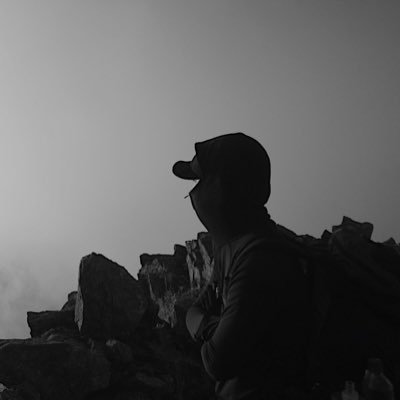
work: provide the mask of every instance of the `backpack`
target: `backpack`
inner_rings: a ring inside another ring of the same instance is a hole
[[[325,231],[320,240],[307,235],[298,236],[285,228],[278,226],[280,233],[285,239],[291,252],[295,254],[307,278],[310,300],[311,321],[307,371],[309,386],[330,394],[343,389],[345,380],[351,380],[360,385],[367,365],[368,358],[375,357],[382,359],[386,376],[391,380],[398,394],[400,389],[400,252],[393,246],[374,242],[370,239],[371,229],[366,234],[364,225],[344,217],[342,224],[334,228],[332,233]]]

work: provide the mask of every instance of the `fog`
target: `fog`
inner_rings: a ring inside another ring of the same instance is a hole
[[[373,240],[382,241],[391,237],[400,242],[399,200],[400,84],[400,4],[396,1],[310,1],[164,0],[106,1],[2,0],[0,18],[0,193],[0,338],[29,336],[25,312],[60,308],[77,285],[79,260],[94,250],[123,265],[136,277],[140,253],[172,253],[174,243],[183,243],[204,229],[191,209],[190,199],[183,199],[193,184],[175,178],[170,171],[175,160],[190,160],[194,154],[194,143],[224,133],[241,131],[259,140],[269,152],[272,166],[272,195],[267,207],[273,219],[300,234],[306,233],[319,237],[324,230],[340,223],[343,215],[375,224]]]

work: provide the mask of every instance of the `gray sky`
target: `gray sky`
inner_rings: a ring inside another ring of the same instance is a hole
[[[242,131],[258,139],[268,150],[272,165],[272,193],[268,208],[275,221],[301,234],[307,233],[319,237],[324,229],[340,223],[343,215],[375,224],[373,239],[381,242],[391,236],[400,241],[399,190],[400,94],[400,5],[399,1],[315,0],[244,1],[231,0],[149,0],[115,1],[0,0],[0,221],[0,305],[0,337],[27,337],[26,310],[60,309],[69,291],[76,289],[80,258],[95,250],[125,266],[136,277],[141,252],[172,252],[174,243],[183,243],[203,229],[185,196],[193,184],[173,177],[170,167],[178,159],[192,159],[195,143],[223,133]]]

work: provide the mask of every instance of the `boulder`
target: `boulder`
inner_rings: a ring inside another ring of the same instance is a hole
[[[0,383],[0,400],[40,400],[40,394],[36,390],[31,384],[25,382],[25,383],[18,385],[11,389],[3,387]]]
[[[140,257],[141,267],[138,273],[138,278],[151,301],[157,305],[158,311],[158,318],[174,327],[177,322],[177,317],[175,311],[175,304],[178,297],[183,293],[190,289],[189,277],[186,262],[186,248],[180,245],[174,245],[174,255],[170,255],[154,254],[156,255],[142,254]]]
[[[101,255],[93,253],[83,258],[80,264],[78,290],[68,293],[68,300],[59,311],[28,312],[28,322],[32,339],[0,339],[0,383],[0,400],[62,400],[66,399],[91,400],[199,400],[212,398],[215,382],[209,377],[204,368],[198,343],[193,341],[187,330],[185,320],[187,311],[209,280],[214,266],[212,241],[208,233],[200,232],[196,239],[187,241],[184,246],[175,245],[173,255],[145,254],[140,255],[141,266],[136,280],[121,266]],[[364,304],[372,309],[376,303],[385,317],[398,315],[400,300],[400,247],[393,238],[378,244],[371,240],[373,225],[367,222],[361,223],[344,216],[342,223],[332,227],[332,232],[325,230],[319,239],[307,234],[300,235],[278,224],[280,232],[296,242],[308,247],[317,253],[322,250],[335,254],[342,263],[335,266],[344,270],[348,281],[358,285],[357,294],[365,297]],[[398,341],[398,335],[392,339],[385,331],[381,334],[382,342]],[[389,300],[385,308],[381,305],[384,299]],[[382,329],[377,321],[377,331]],[[398,360],[397,352],[392,358]]]
[[[61,310],[63,311],[73,309],[71,310],[75,310],[75,307],[77,295],[77,291],[73,291],[68,294],[68,299],[66,303],[63,306]]]
[[[107,387],[109,383],[110,375],[109,363],[103,354],[89,350],[81,341],[76,340],[61,342],[36,339],[12,340],[0,346],[0,381],[6,386],[14,389],[20,385],[31,385],[39,393],[42,400],[56,400],[84,399],[87,393]]]
[[[129,364],[132,360],[132,351],[130,347],[126,344],[120,341],[114,339],[110,339],[105,343],[106,349],[106,355],[112,362],[122,364]]]
[[[141,286],[135,278],[129,274],[125,268],[99,254],[93,253],[81,259],[79,270],[78,290],[75,309],[75,320],[82,335],[93,338],[106,340],[112,338],[124,340],[132,336],[149,306],[149,302]]]
[[[45,311],[37,312],[27,311],[27,322],[30,328],[30,334],[32,338],[37,337],[41,335],[45,332],[53,328],[64,327],[73,330],[77,330],[77,326],[74,320],[74,310],[69,309],[62,311]]]
[[[68,294],[68,299],[67,301],[60,310],[35,312],[31,311],[27,311],[27,322],[30,329],[30,333],[31,337],[39,337],[49,330],[65,328],[70,336],[75,336],[79,331],[76,323],[75,322],[75,308],[77,293],[77,291],[73,291]]]

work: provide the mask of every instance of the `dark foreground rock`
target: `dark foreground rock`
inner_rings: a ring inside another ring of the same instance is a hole
[[[82,335],[93,338],[102,339],[114,338],[123,340],[129,338],[134,332],[149,305],[148,299],[135,278],[131,276],[125,268],[99,254],[93,253],[81,259],[79,270],[78,289],[75,310],[75,320]]]
[[[31,339],[0,339],[0,381],[8,388],[0,393],[0,400],[9,399],[19,400],[110,399],[161,399],[165,400],[208,399],[213,393],[214,383],[204,370],[198,346],[192,341],[185,327],[185,314],[199,291],[191,290],[186,261],[187,253],[185,247],[177,245],[173,255],[142,256],[144,265],[139,276],[140,283],[122,267],[101,255],[93,253],[83,258],[80,265],[78,291],[69,293],[68,300],[60,310],[28,312],[28,323],[31,329]],[[157,315],[161,307],[162,311],[163,320]]]
[[[175,245],[173,255],[166,255],[158,254],[154,255],[144,254],[140,255],[140,261],[142,266],[138,272],[138,279],[147,294],[158,310],[158,318],[165,323],[174,326],[178,323],[175,311],[175,304],[180,295],[189,289],[190,285],[186,261],[187,253],[186,248],[180,245]]]
[[[190,282],[190,287],[193,289],[199,289],[205,285],[210,279],[213,269],[214,264],[211,238],[209,234],[205,232],[201,232],[197,234],[197,239],[185,241],[187,252],[186,259]]]
[[[186,312],[210,277],[214,266],[211,239],[207,233],[199,233],[196,239],[187,241],[185,246],[175,245],[173,255],[143,254],[140,258],[141,266],[136,279],[124,268],[101,255],[93,253],[83,258],[79,268],[78,290],[70,293],[61,310],[28,312],[28,320],[32,339],[0,339],[0,382],[8,388],[0,388],[0,400],[62,400],[67,399],[90,400],[212,400],[215,384],[204,370],[199,345],[192,341],[185,324]],[[362,281],[372,307],[382,296],[382,288],[395,299],[400,289],[400,247],[392,238],[382,243],[376,243],[371,240],[373,225],[368,223],[360,223],[344,217],[341,224],[324,231],[320,239],[307,235],[299,235],[284,227],[278,226],[279,230],[290,239],[313,248],[328,248],[343,258],[348,281]],[[397,315],[397,302],[387,304],[386,315]]]
[[[40,398],[44,400],[55,400],[84,399],[87,393],[108,387],[110,378],[110,367],[109,362],[103,354],[90,349],[83,343],[74,339],[66,341],[50,341],[41,338],[7,342],[0,346],[0,381],[7,387],[28,384],[34,388],[40,394]]]
[[[74,320],[75,316],[75,312],[71,309],[67,310],[53,311],[31,312],[27,312],[27,322],[30,328],[31,337],[37,337],[51,329],[61,327],[67,328],[73,330],[77,330],[77,326]]]

